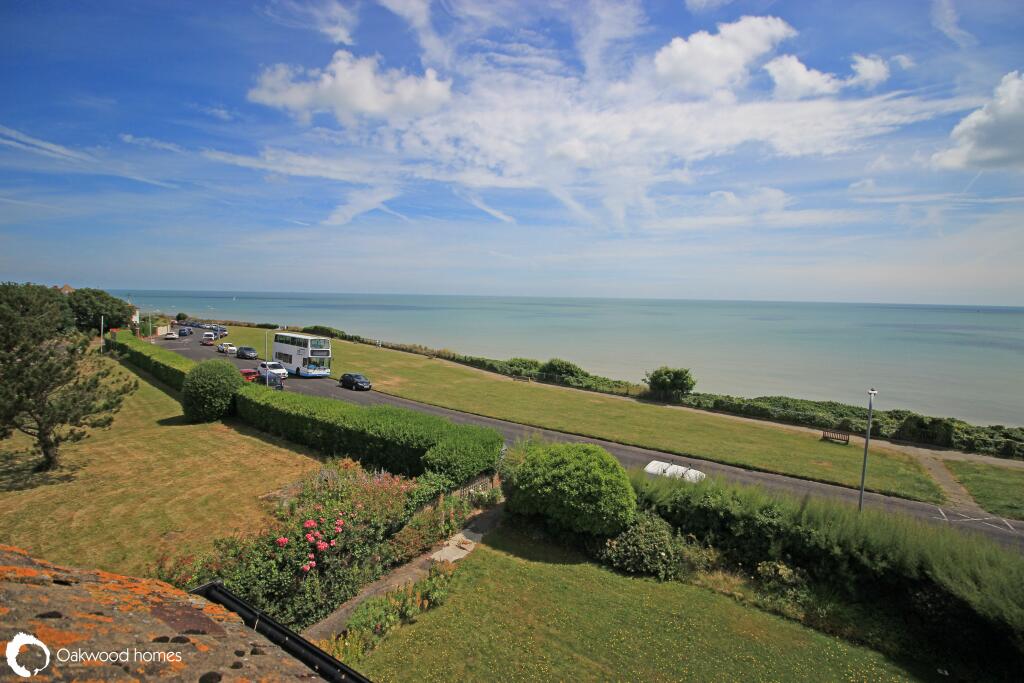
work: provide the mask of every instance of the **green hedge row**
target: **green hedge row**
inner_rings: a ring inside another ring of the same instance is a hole
[[[126,362],[152,375],[162,382],[175,389],[181,391],[187,374],[197,363],[179,354],[135,337],[125,330],[117,334],[117,340],[107,339],[108,347],[120,354]]]
[[[269,390],[261,385],[247,383],[235,396],[235,412],[242,419],[257,429],[282,436],[293,442],[308,446],[328,455],[345,455],[393,473],[416,475],[429,471],[442,475],[457,485],[481,473],[495,468],[503,445],[503,437],[494,429],[455,424],[442,418],[404,409],[387,406],[362,407],[337,400]],[[122,333],[117,340],[108,342],[127,362],[147,372],[172,387],[181,391],[186,375],[197,363],[174,352]]]
[[[765,493],[758,488],[724,484],[710,479],[697,485],[675,480],[652,479],[639,472],[631,477],[641,506],[656,513],[680,531],[716,548],[731,562],[750,571],[761,562],[776,560],[805,570],[811,578],[855,599],[894,601],[904,613],[937,632],[963,635],[997,656],[1015,658],[1024,655],[1024,560],[988,541],[881,511],[857,512],[853,506]]]
[[[503,443],[501,435],[493,429],[455,424],[441,418],[413,411],[387,406],[362,407],[337,400],[269,390],[263,386],[248,384],[236,394],[236,412],[241,419],[261,430],[273,433],[331,456],[349,456],[365,464],[380,467],[394,473],[416,476],[430,470],[460,483],[496,466]]]
[[[1011,458],[1024,459],[1024,428],[1014,427],[973,425],[954,418],[940,418],[924,416],[905,410],[874,411],[872,429],[874,436],[927,445],[932,445]],[[726,395],[699,393],[683,397],[678,403],[686,406],[824,429],[836,429],[863,434],[867,423],[867,408],[830,401],[816,401],[779,396],[769,396],[750,399]]]

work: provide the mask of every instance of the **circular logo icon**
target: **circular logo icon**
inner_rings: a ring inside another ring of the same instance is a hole
[[[50,652],[47,646],[41,641],[32,635],[19,631],[7,645],[6,650],[6,655],[7,663],[16,675],[25,678],[32,677],[48,667],[50,660]],[[41,649],[45,657],[45,662],[42,667],[30,671],[29,669],[20,665],[17,660],[18,655],[22,647],[33,646]]]

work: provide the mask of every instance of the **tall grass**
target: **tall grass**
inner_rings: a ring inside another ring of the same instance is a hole
[[[648,477],[642,472],[632,472],[631,480],[641,506],[655,512],[681,531],[717,548],[733,565],[749,569],[766,560],[778,560],[803,568],[814,581],[835,589],[856,600],[892,600],[927,629],[956,634],[1001,658],[1024,656],[1024,558],[980,537],[932,525],[900,515],[870,510],[859,513],[851,505],[815,499],[803,499],[710,479],[696,485],[676,480]]]

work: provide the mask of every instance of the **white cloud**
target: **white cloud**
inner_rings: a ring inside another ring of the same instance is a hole
[[[873,55],[867,57],[856,53],[853,57],[852,67],[854,74],[847,81],[847,85],[863,87],[867,89],[873,89],[888,79],[890,74],[889,68],[883,58]]]
[[[377,0],[380,4],[406,21],[416,34],[422,50],[424,61],[428,63],[446,65],[450,63],[451,54],[449,48],[436,32],[431,21],[430,0]]]
[[[837,94],[842,88],[855,87],[874,88],[889,78],[889,69],[884,59],[876,56],[866,57],[855,53],[851,66],[853,74],[845,79],[840,79],[833,74],[822,72],[805,66],[799,59],[792,55],[784,55],[771,60],[765,66],[774,83],[774,96],[780,99],[792,99]]]
[[[390,187],[374,187],[372,188],[353,190],[348,195],[346,203],[336,207],[328,217],[323,221],[322,225],[345,225],[352,221],[355,217],[374,210],[387,208],[383,203],[398,196],[398,191]]]
[[[959,17],[952,0],[932,0],[931,19],[933,26],[961,47],[973,45],[976,41],[974,36],[959,26]]]
[[[686,38],[676,37],[655,55],[654,63],[657,74],[667,83],[685,93],[701,95],[713,94],[717,91],[728,91],[742,85],[747,80],[749,67],[757,60],[771,52],[780,41],[796,36],[796,31],[783,20],[775,17],[757,17],[745,16],[736,22],[719,24],[717,34],[700,31]]]
[[[434,69],[427,69],[421,78],[396,70],[379,71],[377,59],[370,57],[358,58],[344,50],[339,50],[325,69],[304,70],[281,64],[266,69],[260,76],[256,87],[249,91],[248,97],[251,101],[289,110],[307,122],[312,114],[320,112],[332,112],[338,120],[347,123],[359,116],[386,118],[421,114],[434,110],[451,98],[451,81],[439,80]]]
[[[734,0],[685,0],[685,4],[688,10],[694,13],[699,13],[718,9],[731,3]]]
[[[1024,169],[1024,79],[1019,72],[1015,71],[1005,75],[995,90],[992,99],[979,109],[970,113],[956,125],[951,133],[952,147],[936,154],[931,158],[934,164],[942,168],[1013,168]]]
[[[587,75],[594,79],[603,79],[606,70],[605,53],[617,43],[633,37],[641,31],[646,20],[641,7],[635,0],[592,0],[587,10],[576,20],[578,37],[577,44]]]
[[[769,73],[774,82],[774,96],[784,99],[797,99],[808,96],[825,95],[837,93],[842,86],[842,82],[831,74],[808,68],[797,57],[790,55],[783,55],[768,62],[764,67]]]
[[[70,161],[91,161],[89,155],[76,151],[64,146],[27,135],[16,130],[0,125],[0,144],[19,149],[32,153]]]
[[[912,69],[916,66],[916,62],[911,56],[904,54],[896,54],[892,59],[901,69],[906,70]]]
[[[353,33],[359,20],[355,10],[335,0],[322,0],[310,2],[298,2],[294,0],[275,0],[265,8],[266,15],[283,25],[298,28],[311,28],[320,32],[337,44],[354,45]]]
[[[455,192],[457,196],[483,212],[505,223],[516,223],[515,219],[503,212],[488,205],[478,196],[472,193],[460,190],[456,187]]]
[[[182,154],[185,150],[176,144],[148,137],[139,136],[135,136],[131,134],[123,133],[118,137],[125,143],[162,151],[168,151]]]

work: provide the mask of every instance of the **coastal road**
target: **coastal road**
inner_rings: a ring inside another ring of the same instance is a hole
[[[770,473],[756,471],[710,461],[520,424],[440,407],[374,391],[358,392],[342,389],[336,380],[328,378],[293,378],[287,381],[285,390],[366,405],[389,405],[440,416],[457,423],[491,427],[502,433],[507,443],[532,437],[539,437],[550,441],[594,443],[607,449],[626,467],[643,467],[653,459],[683,465],[742,484],[753,485],[800,496],[810,495],[853,504],[857,504],[858,490]],[[867,492],[864,499],[866,507],[902,513],[932,523],[951,526],[983,535],[1004,545],[1024,552],[1024,522],[1004,519],[993,515],[962,512],[946,507]],[[216,352],[216,346],[200,346],[201,333],[180,340],[158,340],[157,343],[196,361],[212,358],[226,359],[241,368],[255,368],[258,362],[242,360]]]

